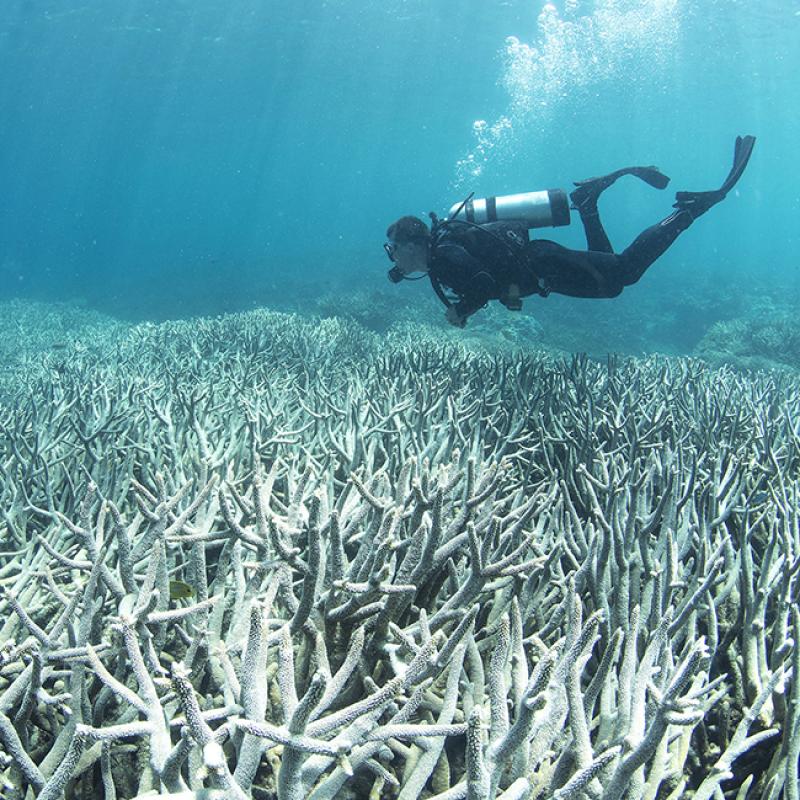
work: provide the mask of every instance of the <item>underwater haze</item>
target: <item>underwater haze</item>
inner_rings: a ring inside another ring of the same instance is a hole
[[[442,213],[472,190],[479,197],[560,186],[630,164],[656,164],[673,179],[665,192],[623,180],[602,198],[601,210],[615,248],[621,250],[641,229],[668,214],[676,189],[716,189],[728,171],[736,134],[754,134],[758,141],[750,167],[732,195],[675,244],[623,301],[530,300],[525,310],[534,315],[577,306],[607,316],[623,303],[681,305],[680,288],[713,309],[716,292],[737,303],[777,290],[783,299],[796,295],[800,166],[798,108],[800,4],[797,0],[572,0],[451,3],[443,0],[321,0],[280,3],[273,0],[133,0],[123,3],[8,0],[0,22],[0,296],[67,300],[130,319],[161,319],[269,306],[302,308],[322,292],[391,291],[404,302],[423,302],[427,290],[387,286],[382,245],[387,224],[402,214]],[[585,246],[576,214],[569,229],[533,232],[574,247]],[[704,319],[687,323],[701,336]]]

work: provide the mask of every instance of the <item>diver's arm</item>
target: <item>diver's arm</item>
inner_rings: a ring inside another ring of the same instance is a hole
[[[452,306],[455,313],[466,323],[467,318],[485,306],[488,302],[488,298],[471,295],[466,297],[462,297],[459,302]]]
[[[452,307],[454,311],[452,315],[448,315],[448,321],[452,324],[458,324],[455,320],[455,314],[464,325],[467,318],[486,305],[491,298],[497,296],[498,285],[491,273],[482,262],[470,255],[463,247],[453,244],[446,244],[439,247],[439,255],[459,270],[458,293],[461,299]]]

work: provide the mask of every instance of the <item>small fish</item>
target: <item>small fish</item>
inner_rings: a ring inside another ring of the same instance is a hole
[[[170,598],[172,600],[191,598],[195,596],[195,590],[191,585],[185,582],[177,580],[171,580],[169,584]]]

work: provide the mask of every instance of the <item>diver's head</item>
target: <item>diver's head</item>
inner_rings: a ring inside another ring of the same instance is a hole
[[[391,281],[399,282],[414,272],[427,273],[429,269],[430,231],[426,224],[419,218],[412,216],[404,216],[389,226],[386,233],[388,241],[383,245],[388,256],[394,265],[388,274]]]

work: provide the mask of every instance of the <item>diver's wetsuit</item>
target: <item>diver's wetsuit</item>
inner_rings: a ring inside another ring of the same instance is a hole
[[[467,317],[493,299],[505,300],[511,284],[517,284],[520,296],[553,292],[575,297],[608,298],[618,296],[624,287],[637,282],[647,269],[692,222],[692,214],[680,210],[643,232],[620,254],[615,254],[600,220],[595,203],[587,203],[579,208],[588,246],[586,251],[573,250],[548,240],[528,240],[527,227],[516,223],[489,223],[476,227],[449,221],[436,239],[431,251],[430,276],[435,288],[447,287],[457,295],[456,310],[460,316]]]
[[[674,206],[677,210],[659,223],[645,230],[620,254],[614,253],[597,213],[597,200],[601,193],[623,175],[632,174],[658,189],[665,188],[670,179],[654,167],[626,167],[607,175],[578,182],[570,198],[579,211],[587,239],[588,251],[571,250],[549,240],[528,241],[527,228],[520,224],[498,222],[475,226],[456,219],[439,224],[434,235],[429,260],[429,275],[435,291],[447,305],[452,305],[462,321],[492,299],[498,299],[510,308],[519,308],[519,297],[537,293],[545,296],[551,291],[575,297],[608,298],[617,296],[623,288],[637,282],[647,269],[693,221],[726,197],[738,181],[747,165],[755,143],[755,136],[737,136],[731,170],[719,189],[705,192],[677,192]],[[457,301],[451,302],[442,287],[449,287],[457,296]],[[518,292],[509,291],[515,284]]]

